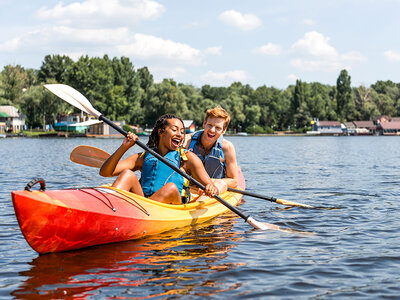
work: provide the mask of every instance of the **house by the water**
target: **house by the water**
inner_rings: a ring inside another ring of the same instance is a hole
[[[376,130],[377,134],[382,135],[400,135],[400,117],[391,117],[383,115],[384,116],[379,116],[373,119],[376,126]]]
[[[345,122],[344,125],[345,129],[344,131],[344,135],[355,135],[357,134],[356,130],[356,126],[355,126],[354,122]]]
[[[311,132],[307,132],[308,134],[323,135],[333,135],[337,136],[345,134],[344,133],[343,128],[344,130],[344,125],[343,125],[338,121],[320,121],[316,118],[312,123],[312,130]]]
[[[356,129],[356,135],[372,135],[376,133],[376,127],[372,120],[368,121],[353,121],[354,124]]]
[[[193,120],[183,120],[186,133],[193,133],[195,130],[195,125]]]
[[[113,137],[111,136],[121,137],[121,134],[116,130],[107,124],[102,121],[96,121],[98,122],[92,124],[88,126],[88,129],[86,134],[87,136],[96,137]],[[121,128],[125,125],[125,121],[113,121],[113,123]]]
[[[0,133],[17,133],[25,129],[25,115],[18,111],[16,107],[8,105],[4,106],[0,106]]]
[[[377,125],[377,130],[380,135],[400,135],[400,121],[391,121],[389,122],[384,122]]]

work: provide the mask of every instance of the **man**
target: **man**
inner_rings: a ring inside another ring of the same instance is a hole
[[[185,143],[185,147],[197,155],[203,163],[207,172],[214,182],[220,192],[226,191],[227,187],[233,188],[237,187],[238,169],[235,149],[232,143],[222,138],[226,131],[230,121],[230,115],[220,106],[217,107],[207,110],[205,119],[203,123],[203,129],[190,136]]]

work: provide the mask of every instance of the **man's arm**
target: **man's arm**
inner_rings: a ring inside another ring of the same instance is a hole
[[[190,145],[193,134],[193,133],[189,134],[186,134],[185,136],[185,140],[183,146],[183,148],[188,149]]]
[[[219,193],[219,190],[210,178],[205,169],[200,159],[193,153],[189,151],[186,153],[187,159],[188,160],[184,160],[182,165],[183,169],[187,172],[190,171],[190,172],[195,179],[205,186],[205,188],[204,193],[208,196],[212,196]]]
[[[226,167],[226,178],[223,179],[228,186],[228,187],[232,188],[236,188],[238,183],[238,169],[236,156],[236,152],[233,144],[229,141],[224,139],[222,144],[222,148],[224,156]]]

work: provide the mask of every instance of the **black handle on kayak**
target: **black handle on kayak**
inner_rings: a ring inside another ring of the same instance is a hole
[[[138,140],[134,143],[143,149],[148,152],[155,157],[171,168],[182,176],[187,179],[192,183],[198,186],[200,189],[205,190],[205,186],[195,179],[174,165],[159,154],[140,141]],[[224,205],[242,218],[246,221],[249,217],[244,214],[239,210],[224,200],[218,195],[212,196],[220,202],[220,203]],[[127,132],[102,115],[100,115],[98,119],[103,121],[122,134],[126,137],[127,136]]]

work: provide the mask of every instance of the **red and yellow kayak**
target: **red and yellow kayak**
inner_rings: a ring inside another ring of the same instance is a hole
[[[204,222],[229,210],[215,199],[204,196],[192,195],[198,199],[188,204],[178,205],[163,204],[116,188],[106,186],[101,187],[73,189],[34,191],[12,191],[12,197],[15,213],[21,230],[26,240],[31,247],[40,254],[65,251],[97,245],[142,238],[146,236],[160,233],[177,228]],[[235,207],[240,201],[243,196],[238,193],[226,192],[220,197]],[[239,171],[239,188],[244,190],[245,184],[243,175]]]

